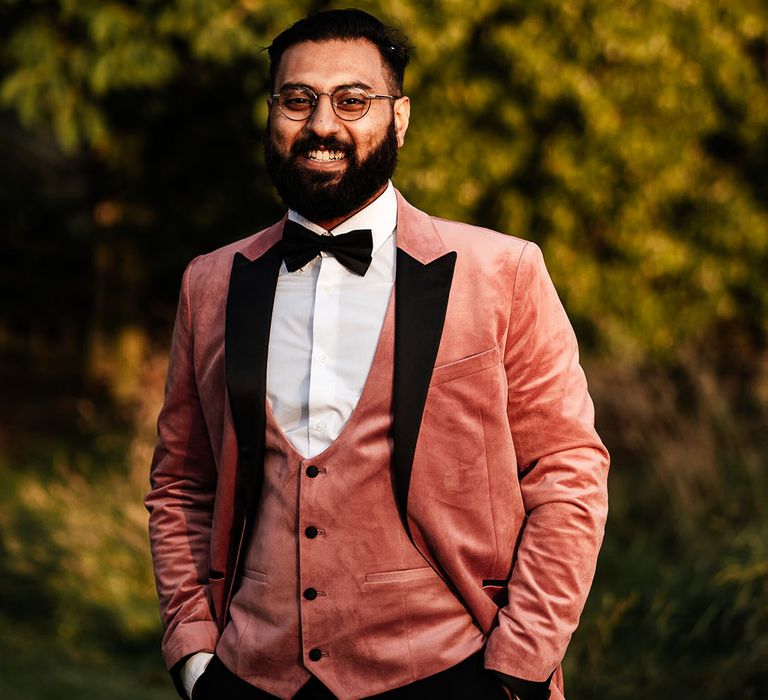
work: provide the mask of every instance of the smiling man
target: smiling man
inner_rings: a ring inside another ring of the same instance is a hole
[[[560,664],[591,584],[607,511],[607,454],[593,427],[593,413],[573,333],[535,245],[511,236],[431,217],[408,204],[390,183],[409,123],[410,101],[402,92],[408,49],[401,35],[359,10],[337,10],[306,17],[278,35],[269,49],[272,85],[264,152],[269,173],[289,213],[265,231],[193,260],[184,274],[147,504],[157,584],[165,627],[163,651],[180,694],[199,700],[261,698],[563,698]]]

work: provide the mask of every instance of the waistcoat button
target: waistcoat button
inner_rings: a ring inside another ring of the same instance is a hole
[[[319,661],[322,656],[322,652],[319,648],[314,648],[309,651],[308,656],[310,660],[315,661]]]
[[[318,594],[317,590],[311,587],[305,589],[303,593],[305,599],[309,600],[313,600],[317,598]]]
[[[311,539],[316,537],[318,535],[318,531],[317,527],[313,526],[310,526],[305,529],[305,533],[306,537]]]
[[[315,478],[319,473],[319,471],[318,467],[314,465],[311,465],[307,467],[305,472],[307,476],[311,478]]]

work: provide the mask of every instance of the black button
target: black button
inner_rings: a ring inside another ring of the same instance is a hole
[[[311,478],[315,478],[319,473],[319,471],[318,467],[314,465],[311,465],[306,468],[305,472],[307,476]]]
[[[319,661],[322,656],[321,650],[317,648],[314,648],[309,651],[308,656],[310,660],[315,661]]]
[[[305,533],[306,537],[311,539],[316,537],[318,534],[318,528],[314,526],[310,526],[305,529]]]
[[[317,598],[318,594],[317,590],[311,587],[305,589],[303,593],[304,598],[308,600],[313,600]]]

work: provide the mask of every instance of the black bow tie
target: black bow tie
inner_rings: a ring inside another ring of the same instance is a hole
[[[319,255],[323,251],[330,253],[349,270],[361,276],[365,275],[372,259],[372,231],[367,229],[357,230],[338,235],[318,235],[294,221],[288,220],[285,224],[282,241],[282,252],[287,269],[292,272],[302,267]]]

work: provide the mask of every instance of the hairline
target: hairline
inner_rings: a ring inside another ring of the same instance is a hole
[[[291,44],[284,49],[280,55],[276,63],[273,64],[273,76],[271,76],[271,84],[270,91],[274,94],[276,87],[276,78],[281,64],[286,53],[295,47],[305,44],[325,44],[333,42],[341,42],[350,44],[358,42],[364,42],[375,49],[380,59],[383,70],[383,75],[387,84],[387,89],[390,93],[402,95],[403,91],[400,86],[394,70],[389,64],[384,55],[381,49],[375,42],[364,36],[358,36],[354,37],[332,37],[317,39],[303,39]]]

